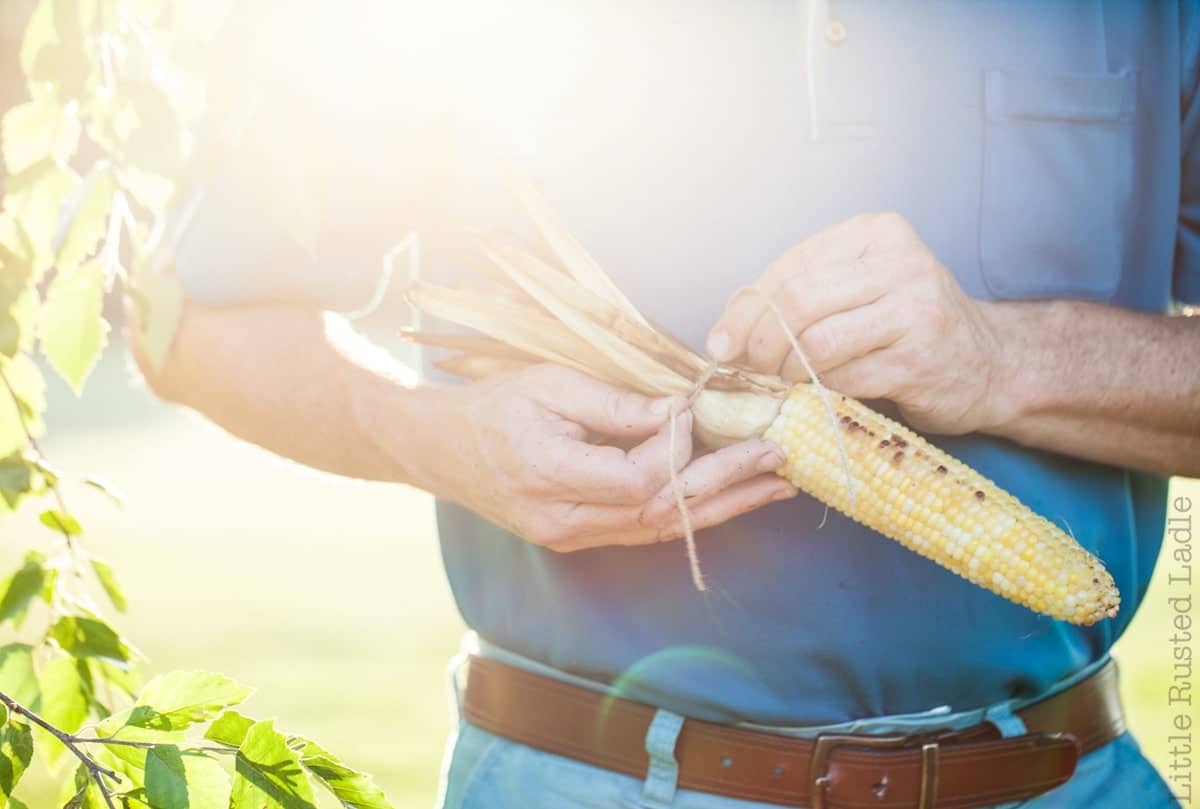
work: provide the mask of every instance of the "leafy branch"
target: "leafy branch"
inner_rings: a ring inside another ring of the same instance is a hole
[[[18,54],[29,97],[0,116],[0,174],[5,175],[0,203],[0,383],[7,395],[0,393],[0,514],[17,510],[37,498],[51,498],[38,519],[65,540],[65,552],[48,557],[34,547],[0,586],[0,624],[33,640],[0,644],[0,801],[0,809],[25,809],[15,793],[36,752],[54,769],[61,758],[75,763],[74,778],[63,772],[59,805],[72,809],[316,809],[315,790],[324,787],[345,809],[392,809],[374,782],[307,738],[280,732],[272,720],[253,720],[232,709],[250,696],[251,690],[220,674],[178,670],[141,683],[136,649],[101,613],[86,588],[99,586],[116,612],[125,612],[127,599],[112,567],[86,551],[81,523],[68,510],[59,477],[39,446],[46,400],[44,366],[56,372],[79,396],[107,345],[110,326],[103,313],[111,292],[132,303],[143,348],[152,360],[168,347],[182,302],[159,245],[169,246],[195,205],[172,201],[180,180],[192,171],[191,126],[202,107],[203,91],[180,56],[207,52],[202,40],[185,26],[203,0],[37,0]]]
[[[347,809],[392,809],[384,796],[367,775],[354,770],[308,739],[279,732],[272,721],[255,721],[229,708],[248,697],[250,690],[222,676],[201,672],[174,672],[151,681],[133,706],[98,723],[94,737],[64,731],[1,691],[0,700],[12,715],[23,717],[45,731],[77,758],[87,781],[79,782],[66,807],[85,806],[90,794],[100,799],[108,809],[116,809],[117,799],[128,805],[182,809],[193,806],[276,807],[283,809],[316,809],[312,783],[323,785]],[[22,757],[5,760],[6,750],[0,748],[0,773],[9,765],[18,776],[28,765],[31,742],[21,745]],[[194,742],[181,735],[183,730],[206,722],[205,742]],[[213,755],[233,759],[235,771],[231,780]],[[90,744],[104,749],[93,754],[83,748]],[[190,783],[190,788],[180,794],[180,783]]]
[[[111,809],[116,809],[111,793],[104,781],[105,776],[119,783],[120,778],[115,771],[102,766],[78,747],[79,738],[58,729],[35,713],[17,702],[5,693],[0,692],[0,703],[4,704],[10,713],[22,716],[48,732],[81,761],[94,780],[107,806]]]

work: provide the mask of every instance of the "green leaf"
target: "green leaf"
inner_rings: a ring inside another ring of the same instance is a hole
[[[43,586],[39,596],[48,604],[53,604],[59,576],[59,569],[53,568],[46,568]]]
[[[15,507],[18,498],[31,490],[33,474],[32,468],[22,452],[14,452],[0,459],[0,493],[10,507]]]
[[[77,98],[83,93],[90,70],[89,50],[84,36],[85,24],[95,13],[95,0],[42,0],[31,17],[22,45],[20,59],[23,70],[34,88],[47,84],[53,84],[64,98]]]
[[[88,700],[76,660],[67,654],[55,653],[54,657],[42,667],[37,677],[41,693],[35,710],[45,719],[59,729],[69,733],[76,733],[88,716]]]
[[[44,158],[16,174],[9,176],[3,209],[12,216],[26,233],[34,250],[34,264],[35,275],[49,265],[53,258],[52,242],[63,207],[81,181],[79,177],[69,166],[52,158]]]
[[[8,809],[28,809],[27,805],[20,800],[15,797],[10,796],[8,802]]]
[[[136,122],[124,144],[124,161],[154,174],[170,177],[180,175],[183,165],[182,126],[177,112],[167,92],[154,82],[130,80],[121,85],[121,94],[136,118]]]
[[[91,475],[83,481],[84,484],[97,490],[109,498],[115,505],[119,506],[123,505],[125,498],[124,493],[112,482],[105,478],[98,475]]]
[[[18,350],[28,350],[34,331],[29,327],[34,321],[38,299],[36,287],[32,286],[35,252],[22,226],[11,213],[0,214],[0,354],[9,357],[14,357]]]
[[[145,786],[147,802],[159,809],[189,809],[189,801],[187,776],[179,747],[162,745],[147,751],[145,762]]]
[[[156,214],[160,215],[165,212],[175,190],[175,183],[170,179],[134,166],[119,166],[118,170],[121,190],[130,196],[138,203]]]
[[[60,40],[69,43],[79,42],[83,39],[86,31],[92,26],[97,10],[97,0],[53,0],[53,17],[55,29]]]
[[[27,76],[31,74],[38,54],[46,47],[58,41],[54,20],[54,9],[50,0],[41,0],[33,12],[27,25],[20,52],[20,62],[23,73]]]
[[[218,762],[208,756],[196,751],[182,751],[176,746],[161,745],[148,750],[145,767],[145,801],[155,809],[228,809],[230,801],[230,778]]]
[[[99,619],[79,616],[67,616],[62,618],[50,629],[49,636],[66,652],[77,657],[98,658],[127,663],[135,653],[114,629]]]
[[[93,679],[111,688],[115,688],[132,699],[143,684],[137,668],[124,666],[101,659],[92,659],[87,662]]]
[[[52,464],[45,458],[35,454],[30,460],[31,464],[44,479],[46,486],[54,486],[63,476],[61,470]]]
[[[230,809],[315,809],[315,800],[310,783],[295,752],[288,747],[285,737],[275,730],[273,720],[257,722],[251,726],[236,756]]]
[[[31,264],[34,258],[35,250],[31,240],[13,214],[6,213],[0,216],[0,267],[4,267],[6,271],[2,279],[5,289],[9,287],[12,280],[16,279],[14,290],[24,288],[31,274]],[[5,300],[12,300],[10,294]]]
[[[40,594],[45,582],[46,572],[43,565],[44,559],[39,555],[30,554],[24,565],[9,578],[4,589],[4,593],[0,600],[0,621],[12,620],[19,623],[27,611],[32,600]]]
[[[54,368],[78,395],[106,345],[109,327],[103,316],[105,274],[102,260],[92,260],[70,271],[60,271],[50,285],[42,310],[40,329],[42,350]]]
[[[38,698],[39,692],[33,662],[32,647],[26,644],[15,643],[0,647],[0,690],[22,705],[33,705]]]
[[[127,710],[112,716],[102,721],[94,727],[97,738],[108,738],[157,745],[179,745],[186,741],[185,734],[181,732],[154,730],[131,726],[126,723],[131,713]],[[147,748],[124,745],[99,746],[124,767],[134,773],[134,781],[141,781],[141,771],[145,769]]]
[[[82,528],[78,520],[71,515],[55,509],[47,509],[39,514],[39,521],[44,525],[54,531],[63,533],[69,536],[79,536],[82,532]]]
[[[137,309],[137,337],[148,362],[156,370],[161,370],[169,354],[182,317],[184,302],[182,289],[174,273],[157,271],[151,268],[149,261],[141,263],[135,271],[130,292]]]
[[[234,747],[240,747],[244,740],[248,731],[255,723],[254,721],[236,711],[230,710],[225,712],[212,723],[204,735],[205,738]]]
[[[116,805],[122,809],[157,809],[147,802],[145,787],[138,787],[133,789],[129,789],[114,793],[114,798]]]
[[[33,345],[39,300],[36,287],[26,287],[19,292],[16,298],[6,309],[0,308],[0,353],[7,357],[14,357],[18,351],[30,351]],[[6,271],[0,266],[0,272]]]
[[[63,809],[105,809],[106,804],[95,782],[85,765],[81,763],[75,772],[74,781],[74,788],[70,798],[64,805]]]
[[[137,667],[113,662],[99,658],[85,658],[78,660],[81,679],[86,689],[90,706],[103,721],[97,728],[99,735],[112,735],[123,727],[128,713],[125,709],[114,714],[118,707],[123,708],[128,705],[142,684]]]
[[[36,436],[41,433],[43,426],[40,416],[46,405],[45,392],[45,382],[37,365],[24,354],[19,354],[14,358],[0,360],[0,368],[16,396],[16,403],[4,386],[0,383],[0,455],[7,455],[25,446],[27,442],[25,428]]]
[[[0,731],[0,809],[7,806],[13,791],[32,760],[33,748],[32,733],[28,725],[21,721],[11,719]]]
[[[9,357],[14,356],[20,348],[22,330],[16,319],[9,310],[0,310],[0,354]]]
[[[312,741],[297,736],[296,741],[301,744],[299,752],[301,764],[329,790],[346,809],[393,809],[382,790],[375,784],[369,775],[349,768],[327,751]]]
[[[195,723],[207,721],[227,707],[241,703],[251,694],[252,690],[223,675],[196,671],[176,671],[154,678],[144,687],[130,713],[127,723],[132,726],[161,730],[182,730]]]
[[[78,660],[60,652],[54,652],[51,660],[41,666],[37,676],[40,694],[34,705],[34,710],[54,726],[69,733],[77,732],[89,715],[89,698],[90,684],[83,682],[88,670]],[[45,731],[34,727],[37,742],[52,768],[68,750]]]
[[[97,247],[106,234],[109,217],[113,211],[117,188],[116,174],[109,163],[101,161],[95,165],[86,178],[63,207],[53,241],[56,258],[55,262],[60,272],[74,268],[96,251]]]
[[[52,94],[43,94],[30,101],[10,108],[0,123],[0,143],[3,147],[3,158],[9,174],[17,174],[47,156],[65,163],[71,159],[78,147],[81,133],[81,125],[74,108],[64,109]]]
[[[123,589],[116,577],[112,567],[107,563],[99,559],[92,559],[91,564],[94,572],[104,591],[115,608],[120,612],[125,612],[127,608],[127,600]]]

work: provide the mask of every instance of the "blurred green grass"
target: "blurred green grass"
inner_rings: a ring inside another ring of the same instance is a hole
[[[88,545],[115,564],[127,587],[131,609],[118,623],[149,657],[148,674],[184,667],[222,671],[259,689],[246,708],[253,716],[278,716],[281,727],[313,737],[355,766],[373,772],[398,808],[433,806],[444,740],[451,724],[444,666],[458,646],[463,629],[440,567],[430,498],[405,487],[357,483],[314,473],[235,440],[186,412],[159,404],[145,391],[132,386],[120,350],[110,350],[81,401],[52,380],[47,455],[75,478],[98,472],[118,483],[128,496],[120,510],[88,487],[69,486],[69,503],[85,522]],[[1146,604],[1119,648],[1128,712],[1145,750],[1161,768],[1166,762],[1167,710],[1164,683],[1170,669],[1162,564]],[[8,523],[9,555],[35,536],[42,542],[54,542],[24,516]],[[32,807],[50,806],[54,792],[43,772],[36,794],[26,793]],[[1200,484],[1175,482],[1176,491],[1187,490],[1200,502]]]

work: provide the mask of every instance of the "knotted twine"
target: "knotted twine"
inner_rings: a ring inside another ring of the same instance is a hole
[[[761,295],[782,329],[791,347],[803,366],[819,396],[830,420],[842,463],[851,507],[855,506],[855,495],[848,455],[838,425],[836,411],[828,390],[823,384],[789,326],[782,312],[774,301],[757,287],[749,287]],[[699,561],[695,541],[693,524],[675,463],[676,445],[676,421],[680,411],[673,406],[670,412],[668,433],[669,447],[668,467],[673,495],[684,533],[685,545],[693,584],[700,593],[708,590]],[[703,372],[691,389],[686,399],[686,408],[690,408],[715,373],[718,367],[717,360],[710,359]]]

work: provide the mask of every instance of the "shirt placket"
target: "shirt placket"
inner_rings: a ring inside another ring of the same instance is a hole
[[[804,41],[811,138],[816,141],[871,138],[875,133],[875,117],[870,102],[871,94],[867,91],[865,70],[870,65],[869,39],[862,30],[856,30],[854,15],[855,9],[852,0],[800,0],[805,32]]]

